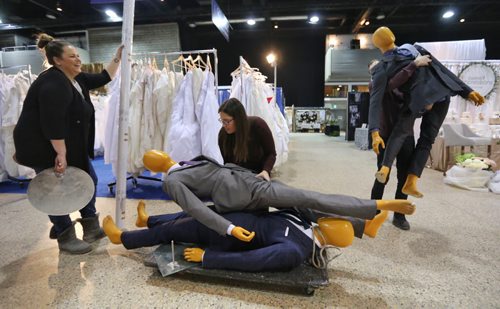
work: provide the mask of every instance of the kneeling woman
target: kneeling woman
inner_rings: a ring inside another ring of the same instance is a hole
[[[262,118],[254,116],[247,116],[244,107],[240,101],[234,97],[225,101],[219,108],[219,119],[223,126],[220,131],[218,141],[221,153],[225,163],[233,163],[254,171],[258,174],[257,176],[270,182],[270,175],[276,160],[276,153],[274,140],[270,128]]]

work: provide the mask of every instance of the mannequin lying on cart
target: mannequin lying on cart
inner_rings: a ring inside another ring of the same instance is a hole
[[[219,214],[241,210],[249,211],[266,210],[270,207],[281,208],[298,208],[303,213],[308,209],[314,209],[313,222],[321,217],[344,216],[362,221],[353,225],[358,237],[365,233],[374,236],[381,223],[371,225],[379,220],[373,220],[378,210],[396,211],[406,214],[412,214],[416,207],[408,200],[363,200],[348,196],[327,194],[293,188],[275,180],[269,181],[259,178],[251,171],[233,164],[221,165],[208,157],[197,157],[191,161],[176,163],[166,153],[152,150],[144,154],[144,165],[153,172],[168,172],[163,187],[167,194],[191,217],[199,232],[191,233],[191,228],[184,228],[172,233],[177,235],[168,235],[169,228],[162,232],[163,225],[158,226],[153,222],[147,222],[151,229],[144,231],[122,232],[116,228],[110,217],[105,218],[103,223],[112,242],[122,243],[128,248],[155,245],[171,239],[180,241],[177,237],[196,237],[200,238],[182,241],[199,243],[201,238],[206,238],[214,237],[215,241],[207,246],[239,250],[256,250],[270,246],[274,242],[268,242],[275,233],[288,234],[273,223],[268,227],[259,223],[262,219],[257,220],[250,214],[228,214],[224,216]],[[249,263],[245,253],[245,262],[217,263],[211,266],[222,268],[255,271],[255,268],[267,269],[268,260],[272,255],[268,253],[264,255],[255,255],[256,262]],[[202,251],[192,250],[192,261],[201,261]],[[214,202],[215,211],[205,205],[201,199],[210,199]],[[209,268],[207,260],[210,254],[203,259],[203,265]],[[271,264],[274,269],[278,268],[283,269],[280,263]],[[140,237],[134,237],[133,233],[145,233]],[[382,212],[381,221],[387,216],[387,212]],[[278,254],[279,250],[273,249],[269,251]],[[365,226],[364,220],[372,220]],[[260,235],[252,241],[256,234],[255,230]],[[176,225],[175,221],[166,226]],[[309,251],[314,247],[309,243]],[[224,237],[229,234],[235,238]],[[288,269],[292,266],[288,265],[284,269]],[[173,219],[167,217],[167,222]],[[151,238],[146,237],[150,233]]]

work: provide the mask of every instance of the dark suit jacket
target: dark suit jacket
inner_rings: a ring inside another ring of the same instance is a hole
[[[413,114],[419,116],[424,110],[425,105],[433,104],[449,96],[458,95],[466,98],[472,90],[455,75],[445,67],[425,49],[418,45],[414,45],[421,55],[431,55],[432,62],[430,66],[418,68],[410,80],[399,89],[405,94],[405,100]],[[405,56],[399,55],[394,51],[385,54],[379,64],[377,64],[373,70],[372,79],[372,89],[370,97],[369,124],[369,130],[380,129],[380,114],[382,111],[382,102],[388,79],[393,76],[407,65],[414,60],[413,56]]]

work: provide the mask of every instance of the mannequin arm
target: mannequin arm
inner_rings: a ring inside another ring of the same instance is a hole
[[[371,133],[372,141],[372,146],[374,151],[378,156],[379,154],[379,145],[384,149],[385,149],[385,145],[384,141],[380,136],[378,131],[374,131]]]

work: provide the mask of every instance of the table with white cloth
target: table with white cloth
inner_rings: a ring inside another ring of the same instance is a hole
[[[452,161],[455,156],[459,154],[461,150],[461,146],[450,146],[450,159],[446,158],[446,154],[443,137],[437,137],[433,145],[427,164],[430,168],[441,171],[446,171],[448,166],[447,162]],[[500,169],[500,136],[492,138],[490,159],[496,162],[497,166],[496,169]],[[473,153],[481,157],[487,157],[487,146],[475,146]],[[468,146],[465,146],[465,152],[471,152]]]

